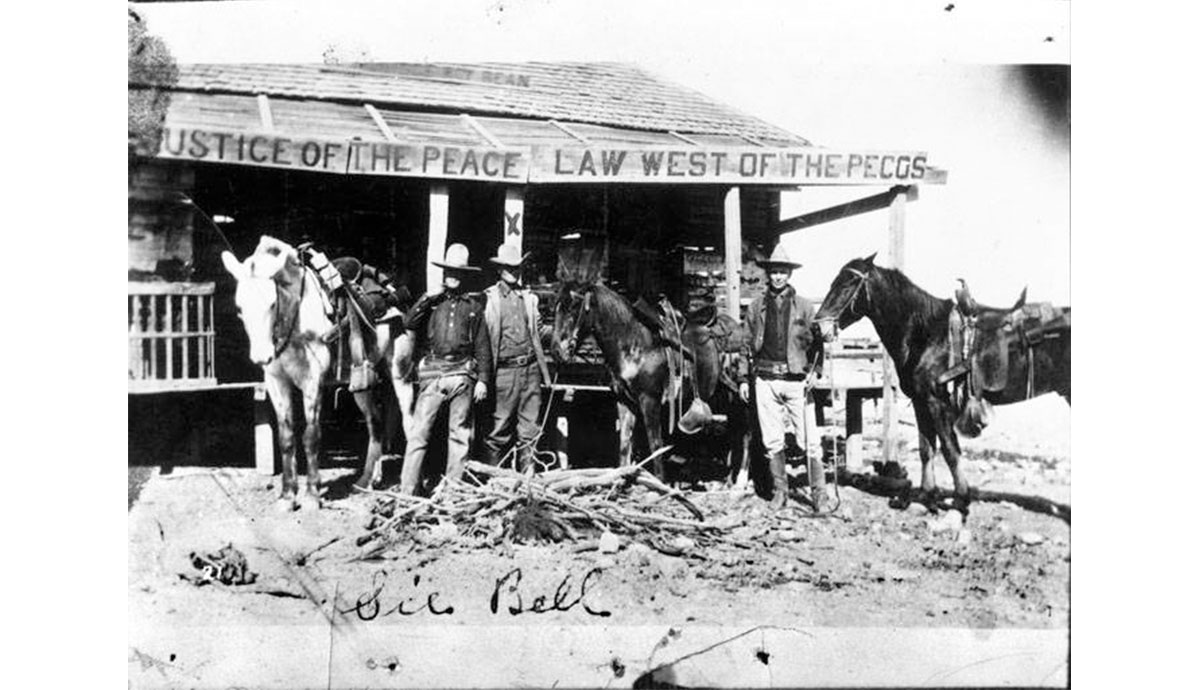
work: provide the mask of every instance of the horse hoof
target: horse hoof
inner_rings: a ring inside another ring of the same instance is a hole
[[[969,507],[970,501],[966,498],[956,496],[953,500],[952,509],[961,513],[964,523],[969,513]]]
[[[948,510],[929,524],[930,530],[935,534],[946,532],[950,533],[952,536],[957,534],[963,527],[964,516],[956,510]]]
[[[295,510],[297,506],[295,500],[289,497],[283,497],[275,501],[274,508],[277,513],[287,514]]]
[[[307,494],[297,499],[297,508],[304,511],[315,510],[319,510],[321,507],[321,500],[319,497],[309,494]]]

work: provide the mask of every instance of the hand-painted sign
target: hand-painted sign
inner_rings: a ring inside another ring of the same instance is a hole
[[[531,83],[529,75],[506,71],[456,65],[414,64],[390,64],[378,71],[389,74],[395,74],[439,80],[468,81],[499,85],[507,87],[530,87]]]
[[[521,148],[502,148],[378,141],[340,140],[279,136],[271,133],[234,133],[187,127],[166,127],[159,156],[168,158],[336,173],[482,180],[519,183],[527,181],[529,173],[529,151]]]
[[[530,182],[597,182],[608,181],[658,183],[703,183],[812,185],[895,184],[920,182],[927,174],[927,155],[923,152],[886,152],[826,149],[813,147],[793,148],[741,147],[681,147],[675,148],[654,147],[636,148],[602,147],[534,147]]]
[[[166,126],[159,156],[165,158],[336,173],[524,183],[635,183],[813,185],[849,185],[944,184],[946,176],[928,165],[925,152],[840,150],[811,147],[776,148],[762,147],[640,147],[538,146],[530,148],[290,137],[268,132],[232,132],[193,127]]]

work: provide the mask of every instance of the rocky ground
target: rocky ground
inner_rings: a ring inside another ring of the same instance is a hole
[[[1065,629],[1070,615],[1070,526],[1065,520],[1004,503],[977,502],[963,525],[956,513],[932,515],[922,506],[894,509],[885,498],[842,486],[836,492],[836,511],[829,517],[814,517],[803,503],[774,515],[756,495],[711,485],[690,495],[707,519],[718,522],[729,538],[708,548],[685,543],[672,554],[633,535],[620,535],[601,549],[572,543],[470,545],[449,532],[426,531],[419,539],[398,543],[366,560],[355,538],[363,533],[376,498],[347,491],[354,470],[343,465],[323,472],[332,497],[321,511],[276,512],[279,479],[227,468],[131,468],[129,523],[129,613],[133,648],[142,632],[223,625],[270,626],[324,623],[333,610],[350,621],[440,626],[643,625],[698,626],[760,625],[871,628]],[[963,444],[970,478],[980,488],[1070,502],[1069,408],[1059,399],[1042,399],[1000,410],[995,426]],[[192,554],[212,554],[228,544],[242,553],[255,581],[241,585],[201,584]],[[919,477],[919,463],[910,450],[905,463],[911,478]],[[876,443],[867,443],[868,461],[877,454]],[[938,483],[951,485],[941,465]]]

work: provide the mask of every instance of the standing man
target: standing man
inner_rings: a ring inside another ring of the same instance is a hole
[[[530,464],[539,431],[538,417],[541,403],[541,385],[549,385],[550,379],[540,335],[540,321],[537,296],[520,285],[520,267],[530,254],[522,255],[516,244],[504,243],[490,261],[498,269],[499,279],[496,284],[486,289],[485,321],[491,338],[491,352],[495,363],[493,427],[486,439],[488,463],[498,465],[513,445],[515,430],[518,467],[523,472]]]
[[[417,367],[418,392],[402,470],[400,493],[412,495],[420,480],[430,434],[442,409],[449,408],[446,479],[461,479],[474,433],[473,403],[487,398],[487,383],[492,377],[492,351],[483,317],[483,303],[478,294],[464,294],[461,283],[464,274],[481,270],[469,265],[469,253],[464,245],[455,243],[446,249],[444,262],[430,262],[444,270],[443,285],[440,290],[424,295],[411,309],[406,322],[408,331],[424,354]]]
[[[815,419],[806,414],[806,396],[822,350],[822,336],[814,321],[815,312],[811,302],[798,295],[789,282],[792,272],[802,266],[789,258],[783,246],[779,243],[767,261],[757,261],[768,275],[767,291],[752,302],[748,311],[750,371],[755,381],[756,408],[774,491],[769,506],[775,511],[785,506],[788,490],[785,449],[785,430],[789,422],[805,447],[813,507],[819,510],[824,490],[824,473],[819,439],[815,427]],[[738,391],[744,401],[750,402],[749,383],[742,381]]]

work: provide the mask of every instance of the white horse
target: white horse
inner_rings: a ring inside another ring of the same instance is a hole
[[[278,442],[283,466],[282,494],[278,506],[285,511],[300,507],[320,508],[319,458],[321,435],[320,417],[323,388],[335,382],[330,375],[337,339],[331,344],[326,337],[335,329],[330,302],[313,270],[303,265],[295,248],[277,239],[263,235],[253,255],[240,262],[228,250],[221,255],[226,269],[238,280],[235,301],[249,340],[251,361],[263,367],[265,386],[276,413]],[[354,400],[364,415],[370,439],[357,485],[365,489],[380,482],[385,405],[391,396],[380,396],[380,387],[372,386],[353,392]],[[366,364],[381,373],[379,381],[396,376],[405,368],[402,361],[393,361],[393,336],[383,324],[374,330],[363,329],[364,348],[351,348],[354,365]],[[308,469],[307,491],[301,496],[298,488],[293,406],[295,393],[300,395],[305,425],[303,440]],[[397,378],[395,385],[406,427],[412,403],[411,387]],[[402,342],[400,351],[411,357],[411,348]]]

